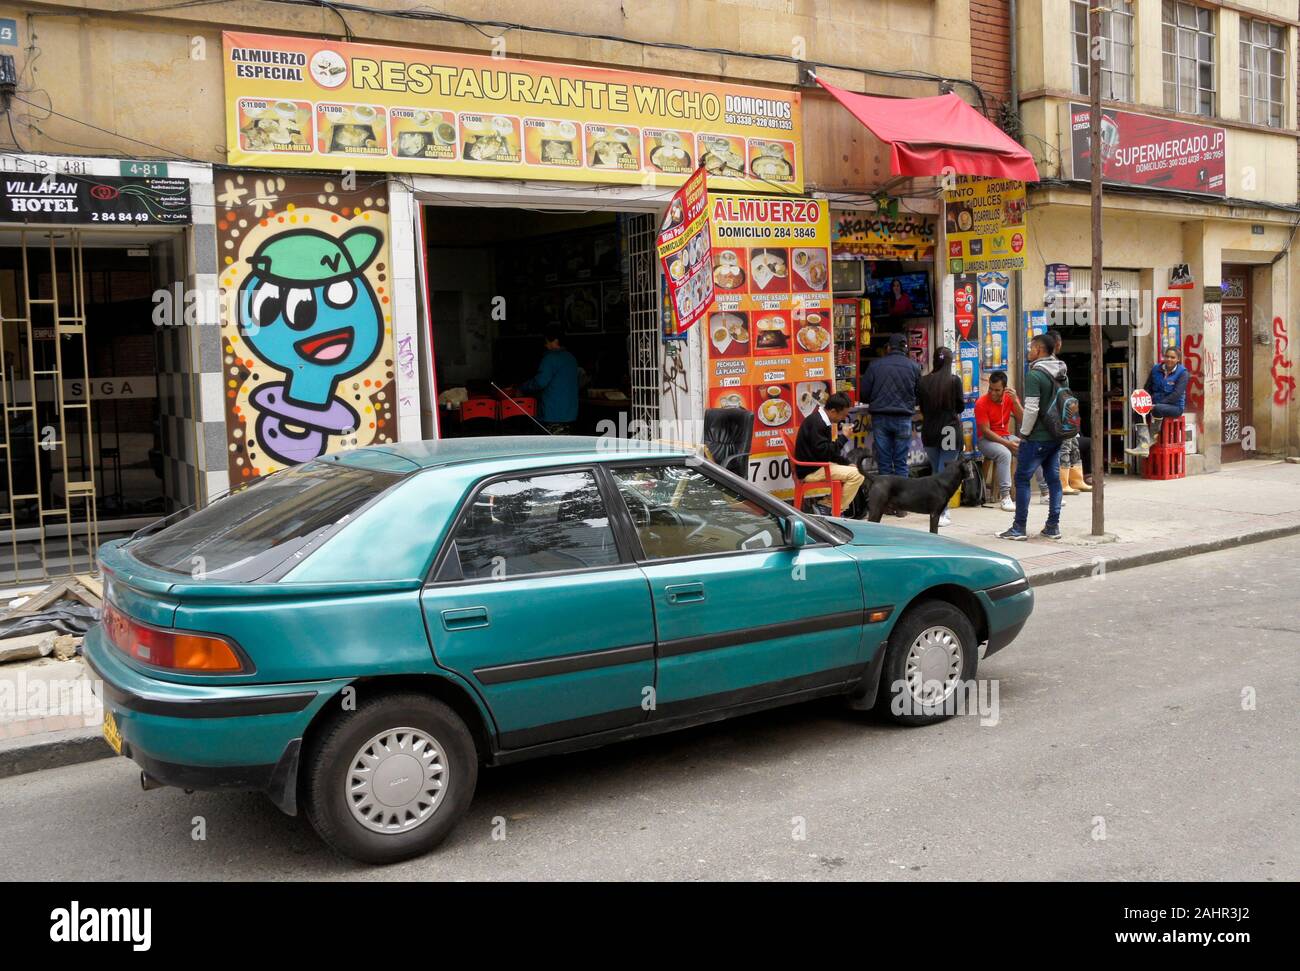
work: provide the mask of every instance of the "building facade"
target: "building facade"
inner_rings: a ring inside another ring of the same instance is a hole
[[[1187,411],[1197,439],[1188,471],[1214,471],[1224,462],[1259,455],[1295,455],[1298,447],[1293,338],[1300,309],[1294,236],[1299,214],[1292,165],[1296,157],[1296,6],[1281,2],[1190,3],[1183,0],[1103,0],[1102,33],[1096,48],[1102,53],[1104,299],[1107,377],[1119,392],[1141,383],[1163,346],[1176,343],[1191,374]],[[1038,159],[1042,181],[1030,190],[1030,246],[1021,295],[1026,309],[1044,308],[1048,320],[1062,323],[1071,362],[1080,361],[1087,335],[1076,312],[1091,288],[1088,117],[1088,4],[1074,0],[1041,0],[1017,4],[1013,54],[1024,143]]]

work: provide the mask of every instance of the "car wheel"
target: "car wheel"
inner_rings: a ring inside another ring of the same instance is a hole
[[[955,713],[958,695],[975,676],[978,662],[978,643],[973,625],[964,612],[947,602],[932,600],[913,606],[899,620],[889,638],[877,701],[877,709],[892,720],[905,725],[919,726],[943,721]]]
[[[477,782],[478,758],[469,729],[454,711],[442,702],[416,693],[382,695],[360,703],[355,711],[340,714],[312,745],[304,776],[306,814],[321,838],[340,854],[368,863],[391,863],[423,854],[441,843],[469,806]]]

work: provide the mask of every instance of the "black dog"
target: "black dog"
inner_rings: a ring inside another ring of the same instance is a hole
[[[965,477],[971,473],[972,464],[969,459],[963,458],[950,463],[941,474],[916,479],[891,475],[867,475],[863,490],[867,495],[868,521],[880,522],[884,513],[890,508],[930,515],[930,533],[938,533],[938,521]]]

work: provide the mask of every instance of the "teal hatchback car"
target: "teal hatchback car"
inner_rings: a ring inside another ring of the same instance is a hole
[[[103,545],[104,619],[85,639],[84,655],[101,682],[108,742],[141,767],[144,787],[258,789],[289,815],[303,809],[323,839],[341,853],[367,862],[391,862],[426,852],[447,835],[471,801],[480,767],[605,744],[831,694],[911,725],[947,718],[964,683],[974,678],[981,645],[991,654],[1014,639],[1032,610],[1033,594],[1016,560],[925,533],[861,522],[804,517],[756,488],[683,450],[609,439],[525,437],[453,440],[364,448],[316,460],[272,476],[163,529]]]

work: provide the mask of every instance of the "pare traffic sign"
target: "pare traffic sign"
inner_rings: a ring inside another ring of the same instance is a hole
[[[1139,415],[1144,417],[1150,413],[1153,409],[1153,401],[1150,393],[1143,389],[1137,389],[1132,392],[1130,399],[1132,409]]]

